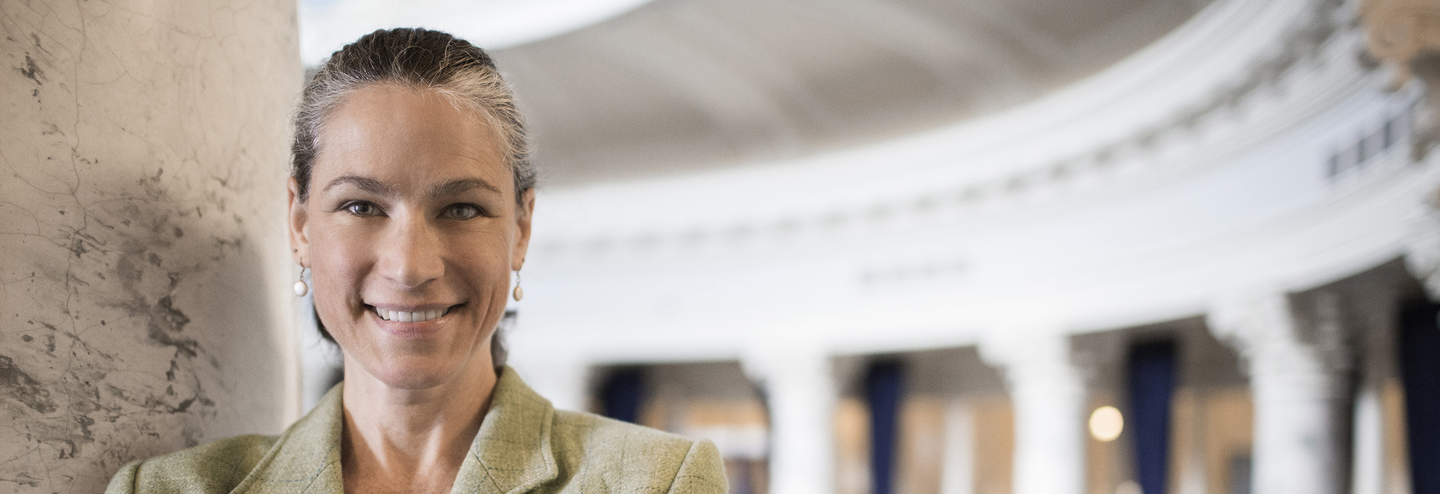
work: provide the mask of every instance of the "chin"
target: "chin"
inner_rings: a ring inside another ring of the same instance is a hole
[[[420,390],[434,388],[452,380],[455,376],[451,374],[407,370],[390,371],[382,375],[377,375],[377,378],[391,388],[409,390]]]
[[[432,388],[460,378],[466,367],[456,362],[438,362],[428,359],[418,359],[404,358],[400,359],[382,358],[384,364],[377,366],[365,365],[366,369],[373,377],[391,388],[410,390],[419,390]]]
[[[465,374],[481,367],[489,371],[488,345],[479,352],[468,358],[463,355],[429,356],[405,356],[385,355],[371,361],[380,365],[369,365],[362,363],[366,371],[379,381],[394,389],[417,390],[428,389],[455,381],[473,377]]]

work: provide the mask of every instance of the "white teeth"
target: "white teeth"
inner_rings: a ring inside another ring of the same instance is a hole
[[[448,308],[436,310],[415,312],[390,311],[376,307],[376,314],[386,321],[409,322],[422,322],[438,318],[448,313]]]

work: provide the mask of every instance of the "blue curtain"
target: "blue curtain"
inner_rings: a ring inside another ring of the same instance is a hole
[[[903,364],[897,361],[882,361],[871,365],[865,381],[866,396],[871,413],[871,454],[872,494],[891,494],[893,487],[897,428],[899,408],[905,393],[905,380]]]
[[[1144,494],[1164,494],[1168,472],[1168,463],[1171,405],[1176,373],[1176,356],[1175,345],[1171,340],[1138,344],[1131,347],[1128,362],[1130,408],[1126,422],[1134,441],[1137,480]]]
[[[1440,494],[1440,330],[1437,325],[1437,306],[1426,302],[1408,305],[1402,312],[1400,350],[1410,463],[1413,494]]]
[[[604,382],[600,390],[602,406],[602,413],[607,417],[631,423],[638,423],[640,411],[647,393],[644,370],[640,368],[626,368],[613,371]]]

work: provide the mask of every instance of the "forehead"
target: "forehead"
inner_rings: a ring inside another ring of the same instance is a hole
[[[419,185],[466,176],[480,176],[508,189],[512,188],[497,133],[474,111],[456,105],[441,92],[431,89],[416,89],[390,84],[378,84],[360,88],[347,95],[326,120],[319,134],[320,151],[314,163],[312,183],[321,183],[325,178],[348,174],[364,176],[401,185],[410,181]]]

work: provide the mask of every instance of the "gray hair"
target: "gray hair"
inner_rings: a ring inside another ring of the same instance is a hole
[[[397,84],[412,88],[435,90],[458,107],[473,110],[495,131],[512,176],[517,202],[522,202],[523,193],[536,185],[536,169],[530,158],[530,150],[523,118],[518,110],[512,90],[502,78],[492,60],[482,49],[447,33],[419,28],[398,28],[370,33],[334,53],[305,86],[301,103],[295,115],[295,136],[292,146],[292,175],[298,182],[298,200],[307,201],[313,163],[320,151],[320,139],[328,117],[353,91],[376,84]]]
[[[353,91],[376,84],[396,84],[411,88],[437,91],[456,107],[474,111],[495,132],[513,180],[517,203],[524,207],[523,194],[536,186],[536,169],[531,159],[526,129],[512,90],[502,78],[492,60],[482,49],[447,33],[419,28],[398,28],[372,32],[334,53],[306,84],[295,117],[295,135],[292,147],[292,175],[298,183],[297,199],[303,204],[308,198],[313,164],[320,151],[320,138],[328,117]],[[508,355],[500,332],[514,323],[515,313],[509,310],[497,325],[491,341],[492,360],[496,369],[504,365]],[[334,342],[316,312],[317,327],[324,338]]]

